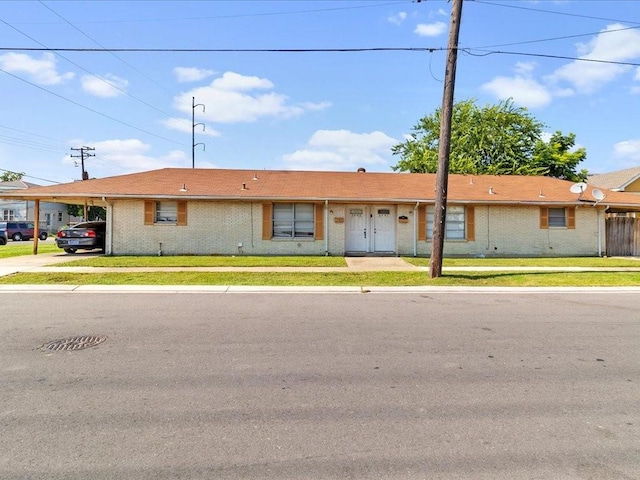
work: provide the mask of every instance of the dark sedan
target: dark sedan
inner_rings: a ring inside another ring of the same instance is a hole
[[[102,221],[91,221],[77,224],[59,231],[56,237],[56,245],[68,253],[74,253],[78,250],[86,250],[99,249],[104,252],[105,244],[106,222]]]

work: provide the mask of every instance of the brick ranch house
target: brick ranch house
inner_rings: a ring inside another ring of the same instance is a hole
[[[341,172],[166,168],[152,171],[36,188],[8,194],[11,198],[104,206],[107,211],[106,253],[116,255],[383,255],[430,256],[436,177],[432,174]],[[606,254],[605,216],[608,211],[640,211],[640,196],[602,189],[605,199],[596,202],[591,185],[582,193],[571,192],[572,183],[548,177],[452,175],[449,179],[446,232],[444,255],[451,256],[592,256]]]

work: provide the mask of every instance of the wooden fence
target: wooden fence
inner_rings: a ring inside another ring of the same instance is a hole
[[[610,217],[606,219],[606,256],[640,256],[640,218],[624,217],[617,217]]]

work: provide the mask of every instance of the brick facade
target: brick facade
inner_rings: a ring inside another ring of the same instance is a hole
[[[263,203],[259,202],[191,200],[187,202],[187,220],[184,226],[160,224],[144,225],[144,200],[114,200],[108,208],[109,231],[107,253],[115,255],[156,255],[161,251],[163,255],[326,255],[341,256],[345,254],[348,219],[343,221],[347,215],[348,204],[330,203],[319,211],[323,212],[324,231],[322,239],[263,239]],[[603,216],[598,207],[578,205],[575,210],[575,228],[540,228],[540,206],[524,206],[474,205],[474,240],[445,240],[444,253],[449,256],[594,256],[604,251],[605,232]],[[428,240],[420,240],[416,226],[418,220],[417,209],[412,204],[397,204],[393,206],[395,246],[394,254],[405,256],[429,256],[433,244]],[[398,217],[407,217],[401,223]]]

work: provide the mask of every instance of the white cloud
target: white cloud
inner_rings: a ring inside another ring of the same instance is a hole
[[[226,72],[220,77],[215,79],[209,86],[201,87],[183,93],[174,99],[174,105],[178,110],[191,115],[192,111],[192,98],[196,98],[197,103],[205,105],[205,111],[198,115],[204,121],[223,123],[253,122],[265,117],[288,118],[299,116],[308,111],[315,111],[328,108],[331,104],[327,102],[290,104],[287,96],[271,91],[275,87],[270,80],[253,76],[246,76],[232,72]]]
[[[192,134],[192,123],[190,119],[182,118],[177,118],[173,117],[161,122],[166,127],[170,129]],[[221,136],[220,132],[211,128],[207,129],[206,124],[203,131],[203,126],[196,125],[196,133],[199,135],[203,135],[211,137],[217,137]]]
[[[212,70],[195,68],[196,67],[177,67],[172,70],[177,79],[177,81],[182,83],[199,81],[211,76],[215,74],[216,72]]]
[[[640,163],[640,139],[633,139],[616,143],[614,146],[614,156],[625,159],[629,161],[630,166],[636,166],[639,161]]]
[[[511,77],[499,76],[479,87],[485,91],[491,93],[501,100],[505,100],[512,98],[515,103],[519,105],[531,108],[537,108],[546,106],[551,102],[552,96],[549,89],[532,78],[532,74],[535,68],[535,64],[531,63],[521,62],[515,66],[516,71],[515,75]]]
[[[298,170],[322,170],[336,171],[347,170],[354,171],[358,168],[372,166],[373,168],[383,166],[386,171],[391,162],[391,147],[399,142],[397,140],[379,131],[360,134],[345,130],[319,130],[314,133],[303,149],[294,152],[283,156],[283,160],[286,168]]]
[[[403,11],[401,11],[394,15],[389,16],[387,20],[391,23],[397,25],[401,25],[407,17],[407,13]]]
[[[422,37],[433,37],[438,36],[446,32],[447,27],[446,23],[442,22],[436,22],[428,24],[418,24],[413,32]]]
[[[640,85],[632,85],[631,89],[631,93],[638,94],[640,94]],[[636,81],[640,82],[640,67],[636,69],[636,72],[634,76],[634,81]]]
[[[590,42],[586,44],[578,44],[577,48],[581,59],[620,62],[629,61],[640,57],[640,32],[632,29],[626,29],[622,24],[613,24],[608,26]],[[631,66],[584,61],[574,61],[561,67],[548,77],[549,82],[568,82],[578,93],[589,94],[595,92],[603,86],[630,70]]]
[[[25,54],[9,52],[0,56],[0,68],[8,72],[16,74],[26,74],[34,82],[41,85],[52,85],[59,84],[74,77],[74,72],[58,73],[56,63],[56,57],[51,53],[47,52],[43,53],[40,59],[35,58]]]
[[[81,78],[81,84],[84,91],[94,96],[106,98],[122,95],[128,85],[128,81],[126,80],[111,74],[106,74],[100,77],[93,75],[86,75]]]

